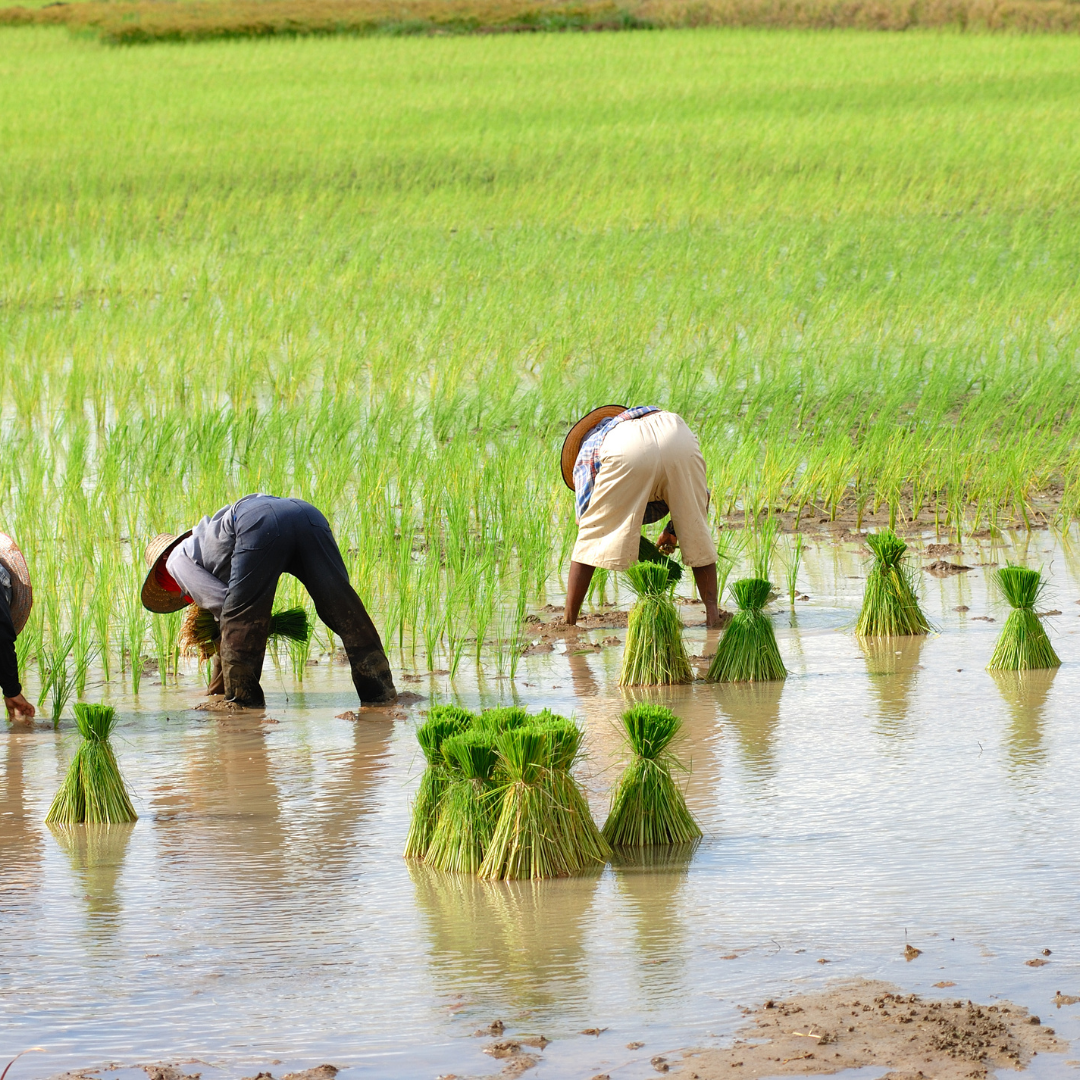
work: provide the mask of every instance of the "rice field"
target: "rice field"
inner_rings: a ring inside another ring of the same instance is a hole
[[[137,600],[143,544],[253,490],[306,498],[328,514],[360,594],[373,610],[395,666],[456,669],[472,653],[496,674],[515,670],[524,613],[558,596],[574,536],[573,500],[558,478],[557,453],[567,426],[596,403],[655,403],[681,412],[703,441],[717,520],[751,525],[776,516],[929,523],[948,533],[1073,521],[1080,512],[1076,281],[1080,231],[1080,42],[1069,38],[744,30],[424,39],[280,39],[114,49],[47,27],[0,29],[0,525],[24,547],[38,588],[35,612],[18,645],[22,667],[56,716],[95,678],[136,694],[147,671],[177,671],[180,616],[150,618]],[[303,678],[306,643],[289,643],[280,658]],[[308,603],[298,586],[284,578],[282,605]],[[320,627],[315,649],[334,644]]]

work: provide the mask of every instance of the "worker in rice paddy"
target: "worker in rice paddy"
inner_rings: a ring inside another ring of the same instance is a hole
[[[705,602],[707,626],[720,626],[716,574],[717,549],[706,519],[709,501],[705,464],[697,438],[679,415],[650,406],[628,407],[613,404],[592,410],[574,425],[566,437],[561,454],[562,479],[575,493],[579,534],[571,558],[564,621],[575,625],[596,566],[622,572],[637,559],[642,526],[670,517],[657,543],[666,554],[680,546],[683,564],[691,566],[701,599]]]
[[[192,602],[213,615],[219,628],[218,658],[208,693],[223,693],[228,701],[257,708],[265,704],[260,679],[278,580],[283,572],[295,576],[308,590],[320,619],[340,638],[351,665],[354,685],[362,703],[381,704],[397,697],[392,674],[376,628],[351,584],[345,564],[326,518],[317,508],[299,499],[251,494],[203,519],[192,529],[178,535],[164,534],[155,537],[145,551],[149,570],[142,589],[142,602],[147,609],[160,614],[179,610]]]
[[[27,621],[32,605],[32,588],[26,562],[20,550],[11,537],[0,532],[0,683],[9,720],[34,718],[35,708],[23,695],[19,675],[15,641]]]

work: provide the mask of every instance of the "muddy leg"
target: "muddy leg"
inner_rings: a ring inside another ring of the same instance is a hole
[[[224,679],[220,655],[215,653],[211,661],[211,678],[206,693],[207,696],[219,695],[224,693]]]

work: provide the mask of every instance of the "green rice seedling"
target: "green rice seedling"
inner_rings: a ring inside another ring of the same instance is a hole
[[[701,836],[701,831],[687,807],[683,793],[672,777],[673,768],[687,771],[672,752],[671,745],[681,727],[681,720],[665,706],[638,704],[623,712],[622,720],[631,761],[621,776],[612,796],[610,811],[602,833],[612,847],[686,844]]]
[[[804,549],[803,534],[796,533],[789,558],[785,567],[785,574],[789,603],[793,608],[798,592],[798,576],[801,566]]]
[[[997,570],[995,575],[997,587],[1012,608],[1000,634],[988,666],[988,670],[1013,671],[1057,668],[1061,663],[1034,608],[1045,590],[1046,584],[1039,571],[1012,564]]]
[[[749,539],[754,575],[758,578],[768,580],[780,530],[779,520],[770,517],[749,532]]]
[[[38,705],[42,707],[48,698],[50,703],[50,717],[55,729],[58,725],[64,710],[75,693],[76,687],[76,678],[68,662],[74,645],[74,634],[69,633],[54,641],[50,646],[42,648],[39,666],[41,677],[41,685]]]
[[[717,682],[768,681],[786,679],[787,671],[780,655],[772,623],[762,610],[771,596],[771,583],[764,578],[746,578],[734,582],[730,587],[730,593],[739,608],[721,637],[707,674],[707,680]]]
[[[874,555],[874,561],[868,576],[862,606],[855,631],[856,635],[866,637],[888,637],[927,634],[931,628],[918,603],[915,574],[904,556],[908,546],[892,530],[884,529],[867,536],[867,543]]]
[[[545,711],[534,717],[534,725],[546,731],[551,742],[551,770],[548,778],[553,802],[559,815],[558,829],[567,839],[577,869],[592,864],[603,864],[611,857],[611,849],[595,823],[586,798],[572,771],[580,756],[582,732],[578,725],[564,717]]]
[[[448,782],[446,764],[442,752],[442,744],[447,739],[466,730],[474,719],[472,714],[456,706],[446,705],[433,707],[424,723],[417,730],[417,739],[426,759],[427,765],[423,773],[412,810],[411,821],[404,854],[405,858],[423,858],[426,854],[438,822],[441,802]]]
[[[495,733],[527,726],[534,721],[525,708],[518,706],[499,706],[482,711],[473,722],[473,727],[491,731]]]
[[[63,824],[90,823],[117,823],[137,820],[137,816],[126,790],[109,738],[115,726],[116,720],[114,708],[100,704],[78,703],[75,707],[76,722],[83,741],[76,752],[63,783],[55,798],[45,819],[47,823]]]
[[[677,562],[661,552],[657,546],[647,537],[643,534],[639,540],[638,561],[655,563],[665,566],[668,572],[669,584],[673,586],[681,580],[682,574],[682,568]]]
[[[624,685],[657,685],[687,683],[694,679],[682,637],[682,623],[672,598],[670,577],[667,566],[653,562],[638,562],[627,568],[626,577],[638,598],[630,612],[619,684]]]
[[[494,731],[474,728],[444,739],[442,753],[447,769],[447,785],[441,800],[439,816],[424,860],[430,865],[445,871],[474,874],[478,872],[491,839],[498,813],[498,790],[494,781],[498,757],[494,742]]]
[[[550,733],[540,727],[530,726],[503,731],[496,738],[502,782],[499,814],[491,840],[479,872],[483,879],[547,878],[565,876],[578,867],[569,839],[560,827],[561,816],[553,797],[550,779],[553,746]]]

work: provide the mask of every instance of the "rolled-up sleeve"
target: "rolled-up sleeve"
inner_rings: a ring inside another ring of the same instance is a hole
[[[185,592],[199,607],[213,614],[214,618],[220,621],[222,607],[227,593],[227,586],[208,571],[200,566],[183,551],[182,545],[175,548],[168,557],[166,567],[169,573]]]

